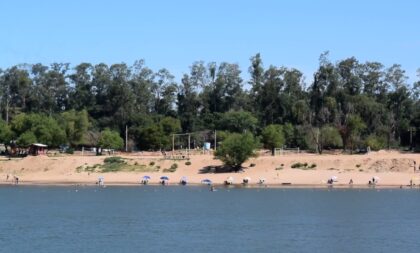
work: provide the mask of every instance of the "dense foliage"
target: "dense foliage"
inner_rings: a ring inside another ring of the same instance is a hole
[[[33,142],[42,142],[51,146],[66,144],[73,146],[98,146],[102,131],[109,129],[124,137],[128,127],[129,149],[153,150],[172,149],[172,134],[184,132],[204,133],[192,136],[192,148],[201,147],[204,141],[214,143],[213,134],[203,134],[217,130],[220,134],[221,139],[229,137],[229,132],[241,133],[245,132],[262,137],[265,146],[272,149],[283,145],[322,152],[324,148],[343,148],[349,151],[369,146],[373,149],[406,147],[420,145],[420,80],[410,85],[404,70],[397,64],[387,67],[378,62],[360,62],[353,57],[333,63],[328,58],[328,53],[323,53],[320,58],[319,67],[307,83],[301,71],[293,68],[271,66],[265,67],[259,54],[252,57],[249,69],[250,80],[244,81],[239,65],[223,62],[219,64],[199,62],[192,63],[189,74],[184,74],[179,83],[167,69],[154,71],[145,66],[144,61],[137,61],[131,67],[123,63],[110,65],[102,63],[94,65],[85,62],[71,68],[69,64],[56,63],[46,66],[41,64],[13,66],[0,72],[0,142],[9,144],[12,140],[21,145],[27,145]],[[123,147],[119,144],[110,146]]]
[[[259,143],[255,139],[252,134],[248,133],[238,134],[240,133],[233,133],[227,137],[223,142],[221,146],[215,153],[215,157],[221,160],[224,164],[233,168],[239,169],[243,163],[256,154],[254,152],[258,145],[256,144]]]

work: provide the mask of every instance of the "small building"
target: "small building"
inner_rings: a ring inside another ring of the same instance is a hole
[[[34,143],[30,145],[28,153],[31,155],[38,156],[36,155],[46,154],[48,145],[38,143]]]

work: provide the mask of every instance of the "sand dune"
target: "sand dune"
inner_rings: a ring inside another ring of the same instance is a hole
[[[190,158],[191,165],[186,165],[184,161],[163,160],[159,155],[148,154],[128,155],[120,155],[127,159],[128,163],[148,166],[151,162],[155,163],[154,168],[161,168],[156,172],[116,172],[100,173],[86,172],[83,168],[97,164],[102,164],[106,156],[90,156],[72,155],[55,157],[43,156],[31,156],[21,159],[14,159],[0,158],[0,184],[8,184],[12,182],[6,180],[7,175],[19,177],[20,182],[24,184],[83,184],[94,185],[99,176],[103,176],[107,185],[138,184],[141,178],[145,175],[151,176],[151,183],[158,183],[160,176],[165,175],[169,177],[172,184],[177,183],[182,176],[187,176],[189,183],[200,183],[202,179],[207,178],[218,184],[222,184],[227,177],[232,176],[235,184],[240,184],[245,177],[251,177],[251,184],[257,183],[260,178],[265,178],[267,185],[280,185],[286,183],[297,186],[321,186],[326,185],[327,180],[333,176],[338,177],[335,185],[347,186],[351,178],[356,186],[366,186],[369,180],[374,176],[379,177],[379,186],[397,186],[409,184],[411,179],[415,184],[420,184],[420,172],[414,172],[413,164],[415,160],[418,168],[420,161],[420,154],[405,154],[394,151],[381,151],[363,155],[319,155],[303,153],[272,157],[267,155],[251,159],[244,164],[244,171],[236,173],[214,173],[213,168],[222,164],[219,160],[214,159],[212,155],[195,155]],[[309,169],[290,168],[294,163],[307,163],[310,167],[313,163],[316,167]],[[177,171],[164,173],[163,169],[168,168],[176,162],[178,166]],[[203,168],[208,168],[208,172],[204,172]]]

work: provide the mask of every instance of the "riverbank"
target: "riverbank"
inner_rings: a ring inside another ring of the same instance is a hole
[[[367,188],[374,177],[378,180],[376,187],[397,187],[410,185],[410,181],[416,185],[420,185],[420,173],[418,169],[420,162],[420,154],[402,153],[394,151],[381,151],[363,155],[319,155],[303,153],[272,157],[268,156],[262,156],[246,161],[243,172],[219,172],[220,161],[215,159],[210,155],[194,155],[188,161],[184,160],[175,161],[171,160],[166,160],[159,156],[151,156],[147,154],[131,155],[121,155],[127,165],[122,171],[106,172],[101,167],[108,156],[82,156],[74,155],[52,156],[32,156],[21,159],[0,159],[0,184],[11,184],[14,177],[19,177],[19,184],[32,185],[95,185],[99,177],[103,177],[106,185],[139,185],[143,176],[147,175],[151,177],[150,184],[159,184],[161,175],[169,177],[169,184],[173,185],[178,183],[183,176],[187,177],[188,183],[194,185],[199,185],[203,179],[210,179],[215,185],[221,185],[229,177],[233,177],[233,185],[241,185],[244,178],[250,178],[248,187],[259,187],[258,182],[263,178],[267,187],[291,187],[298,188],[305,187],[314,188],[327,186],[328,179],[335,178],[334,187],[344,187]],[[415,161],[417,168],[415,172],[413,165]],[[349,186],[350,179],[354,185]]]

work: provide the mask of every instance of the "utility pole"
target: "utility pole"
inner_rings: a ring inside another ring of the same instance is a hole
[[[217,149],[217,134],[215,129],[214,131],[214,151],[218,150]]]
[[[126,124],[125,135],[125,152],[128,152],[128,127]]]
[[[191,149],[190,144],[190,137],[191,137],[189,133],[188,136],[188,156],[190,153],[190,147]]]
[[[413,131],[416,132],[416,128],[412,127],[408,128],[410,129],[410,150],[413,150],[414,149],[413,142]]]
[[[174,142],[175,134],[173,134],[172,137],[172,156],[174,156]]]

